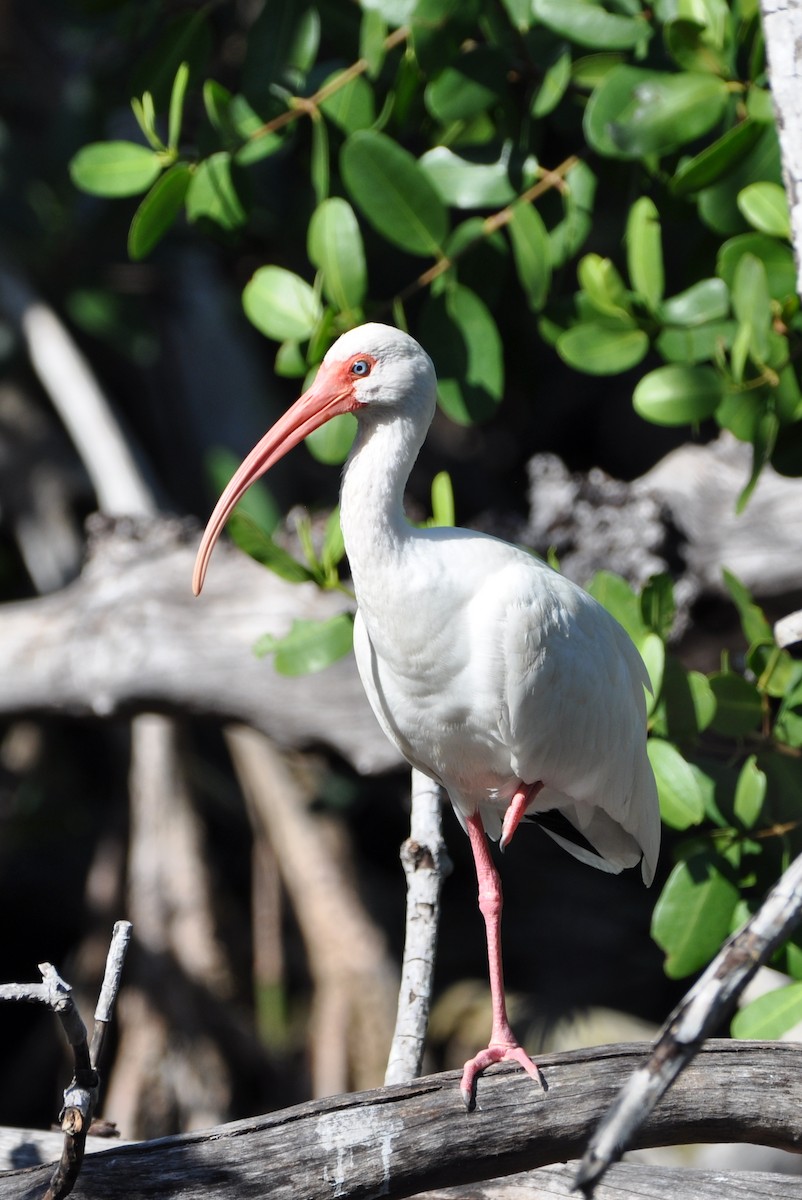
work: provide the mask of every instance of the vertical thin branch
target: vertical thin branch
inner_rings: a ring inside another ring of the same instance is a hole
[[[401,858],[407,882],[407,909],[404,954],[396,1025],[385,1078],[385,1084],[406,1082],[421,1075],[426,1033],[432,996],[436,945],[442,884],[451,867],[441,832],[441,790],[439,785],[414,768],[411,775],[411,812],[410,835],[401,848]]]

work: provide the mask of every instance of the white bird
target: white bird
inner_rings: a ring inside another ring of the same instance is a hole
[[[404,488],[435,411],[437,378],[430,358],[411,336],[382,324],[366,324],[341,336],[327,352],[313,384],[250,452],[223,492],[206,527],[195,564],[192,589],[199,594],[216,539],[245,490],[305,436],[337,414],[351,412],[357,417],[358,433],[341,481],[341,523],[357,601],[354,646],[359,675],[379,724],[407,761],[444,787],[471,842],[478,881],[479,906],[485,919],[492,1004],[492,1029],[488,1046],[465,1064],[461,1087],[466,1104],[472,1105],[477,1076],[491,1063],[513,1059],[542,1084],[539,1070],[515,1039],[506,1014],[500,940],[502,892],[486,836],[508,845],[520,820],[558,809],[565,819],[563,831],[547,830],[570,854],[603,870],[616,873],[641,861],[644,882],[652,882],[659,848],[660,826],[656,786],[646,752],[646,669],[628,634],[590,595],[527,552],[488,535],[457,528],[418,529],[407,522],[403,507]]]

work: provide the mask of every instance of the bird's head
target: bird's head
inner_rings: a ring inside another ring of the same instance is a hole
[[[327,352],[310,387],[275,424],[248,455],[232,477],[217,503],[204,532],[195,563],[192,585],[195,595],[200,594],[213,548],[226,522],[247,488],[310,433],[335,416],[349,412],[359,416],[391,414],[409,406],[419,407],[427,422],[433,413],[436,388],[434,367],[429,357],[411,336],[394,328],[371,322],[343,334]]]

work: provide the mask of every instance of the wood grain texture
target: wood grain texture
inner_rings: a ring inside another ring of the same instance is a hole
[[[352,1200],[383,1196],[395,1200],[432,1188],[463,1185],[578,1157],[593,1127],[629,1073],[643,1062],[648,1046],[619,1045],[545,1056],[539,1062],[549,1087],[545,1096],[520,1071],[500,1065],[481,1080],[476,1111],[468,1114],[461,1103],[456,1071],[408,1084],[337,1097],[209,1130],[110,1150],[89,1156],[73,1195],[79,1200],[229,1200],[270,1195],[271,1200]],[[782,1044],[711,1041],[667,1095],[640,1132],[638,1146],[708,1141],[748,1141],[800,1151],[802,1136],[798,1115],[802,1090],[802,1046]],[[33,1200],[48,1174],[47,1167],[0,1176],[1,1200]]]

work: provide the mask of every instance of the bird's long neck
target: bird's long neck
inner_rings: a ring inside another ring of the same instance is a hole
[[[362,420],[354,448],[344,470],[341,491],[341,519],[345,544],[358,601],[363,609],[370,608],[373,595],[379,597],[386,588],[386,571],[398,572],[418,532],[406,520],[403,504],[404,490],[411,470],[424,439],[429,420],[420,420],[420,413],[402,414],[395,412],[390,419]]]

